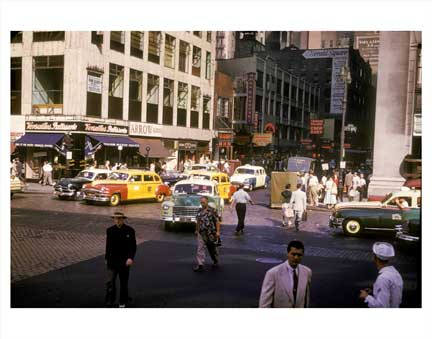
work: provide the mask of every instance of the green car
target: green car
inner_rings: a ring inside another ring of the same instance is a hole
[[[333,228],[341,227],[346,235],[352,236],[356,236],[364,232],[370,231],[374,231],[390,233],[396,233],[395,227],[401,224],[403,219],[403,212],[409,209],[420,209],[421,203],[421,191],[417,190],[401,189],[400,191],[389,193],[382,201],[372,202],[345,202],[337,204],[329,220],[329,226]],[[399,198],[404,198],[408,204],[408,209],[400,209],[396,203]]]
[[[421,209],[408,209],[403,211],[403,219],[401,224],[396,226],[396,232],[397,230],[396,239],[396,243],[399,248],[410,249],[419,249],[420,247],[421,221]]]

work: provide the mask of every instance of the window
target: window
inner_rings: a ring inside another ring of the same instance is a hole
[[[110,63],[109,84],[109,91],[108,114],[108,118],[117,119],[122,119],[123,105],[124,72],[124,67],[119,65],[113,64]]]
[[[212,38],[212,32],[211,31],[207,31],[207,38],[206,38],[208,43],[209,41],[211,44]]]
[[[172,125],[173,123],[173,111],[174,89],[174,81],[169,79],[164,79],[163,101],[163,124],[166,125]]]
[[[202,32],[200,31],[193,31],[193,35],[194,35],[200,38],[202,37]]]
[[[124,53],[125,43],[125,32],[123,31],[111,31],[110,34],[110,49],[123,53]]]
[[[11,58],[11,115],[21,115],[21,101],[22,79],[22,58]]]
[[[333,40],[330,40],[329,47],[332,48],[333,46]]]
[[[257,87],[262,88],[263,88],[263,72],[259,71],[257,71]]]
[[[159,77],[155,75],[148,74],[147,87],[147,122],[152,123],[158,123],[158,113],[159,91]]]
[[[234,120],[240,121],[244,121],[245,119],[246,99],[246,97],[235,97],[234,100]]]
[[[217,107],[217,115],[223,117],[229,118],[229,98],[220,97],[218,98]]]
[[[282,85],[282,81],[281,79],[277,79],[277,93],[275,94],[280,95],[281,95]]]
[[[201,76],[201,49],[195,46],[193,46],[193,53],[192,70],[192,74],[199,77]]]
[[[189,58],[190,48],[189,44],[183,41],[180,41],[179,60],[179,70],[187,73],[189,69]]]
[[[256,98],[255,107],[255,111],[258,112],[262,112],[262,98],[263,100],[262,96],[258,96],[257,94]]]
[[[22,43],[22,31],[11,31],[11,43]]]
[[[33,34],[33,42],[55,41],[64,41],[65,36],[65,32],[63,31],[34,31]]]
[[[198,128],[199,126],[199,117],[200,97],[200,88],[195,86],[192,86],[191,95],[191,120],[190,127],[193,127]]]
[[[164,63],[165,67],[173,68],[174,70],[175,66],[175,54],[176,40],[175,38],[171,36],[166,34],[165,37],[165,61]]]
[[[131,175],[130,179],[128,180],[131,182],[142,182],[142,175]]]
[[[86,111],[86,115],[91,116],[97,117],[101,117],[102,92],[102,73],[88,70],[87,79],[87,94]]]
[[[211,97],[207,96],[204,96],[203,99],[203,123],[202,128],[205,129],[209,129],[210,127],[210,111]]]
[[[149,32],[148,53],[148,61],[153,62],[159,64],[160,60],[160,47],[162,38],[161,33],[160,31],[151,31]]]
[[[141,121],[142,94],[142,90],[143,74],[141,71],[130,69],[129,90],[129,121]]]
[[[91,31],[91,43],[94,44],[99,45],[103,44],[103,31]]]
[[[178,84],[178,88],[177,109],[177,126],[181,126],[186,127],[187,119],[187,115],[188,93],[188,84],[186,83],[179,82]]]
[[[154,181],[154,177],[151,175],[144,175],[144,181],[147,182],[152,182]]]
[[[144,33],[140,31],[133,31],[131,32],[130,51],[130,55],[141,59],[143,58],[144,40]]]
[[[211,54],[210,52],[206,52],[206,66],[205,77],[206,79],[210,79],[211,77]]]
[[[33,108],[39,110],[38,113],[44,113],[40,109],[42,105],[52,113],[56,113],[56,104],[63,104],[63,84],[64,62],[64,56],[39,56],[33,58],[33,69],[34,73],[33,84],[33,95],[32,100]],[[46,107],[48,104],[50,108]]]

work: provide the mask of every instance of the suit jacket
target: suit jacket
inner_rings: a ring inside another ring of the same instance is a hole
[[[307,206],[306,193],[300,190],[297,190],[293,192],[291,197],[290,202],[292,206],[293,210],[298,211],[305,211]]]
[[[296,302],[294,306],[293,288],[289,273],[288,263],[285,262],[267,271],[263,283],[260,296],[259,307],[264,308],[298,308],[309,307],[310,295],[310,289],[312,272],[310,268],[300,264],[298,265],[299,271]]]

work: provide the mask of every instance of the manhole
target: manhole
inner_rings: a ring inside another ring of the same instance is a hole
[[[283,260],[276,258],[257,258],[256,261],[260,263],[273,264],[277,264],[282,263]]]

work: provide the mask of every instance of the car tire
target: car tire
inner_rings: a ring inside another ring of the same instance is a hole
[[[361,233],[362,229],[361,225],[359,221],[354,219],[349,219],[343,222],[343,230],[346,235],[353,236],[357,236]]]
[[[119,205],[120,201],[121,201],[120,196],[120,194],[116,193],[117,194],[113,194],[110,198],[110,206],[114,207],[118,205]]]
[[[168,231],[171,230],[173,223],[169,221],[165,221],[163,224],[164,229]]]
[[[249,191],[253,191],[254,187],[255,186],[251,185],[250,184]]]
[[[157,194],[155,200],[160,203],[164,201],[165,197],[165,194],[161,193],[159,194]]]

